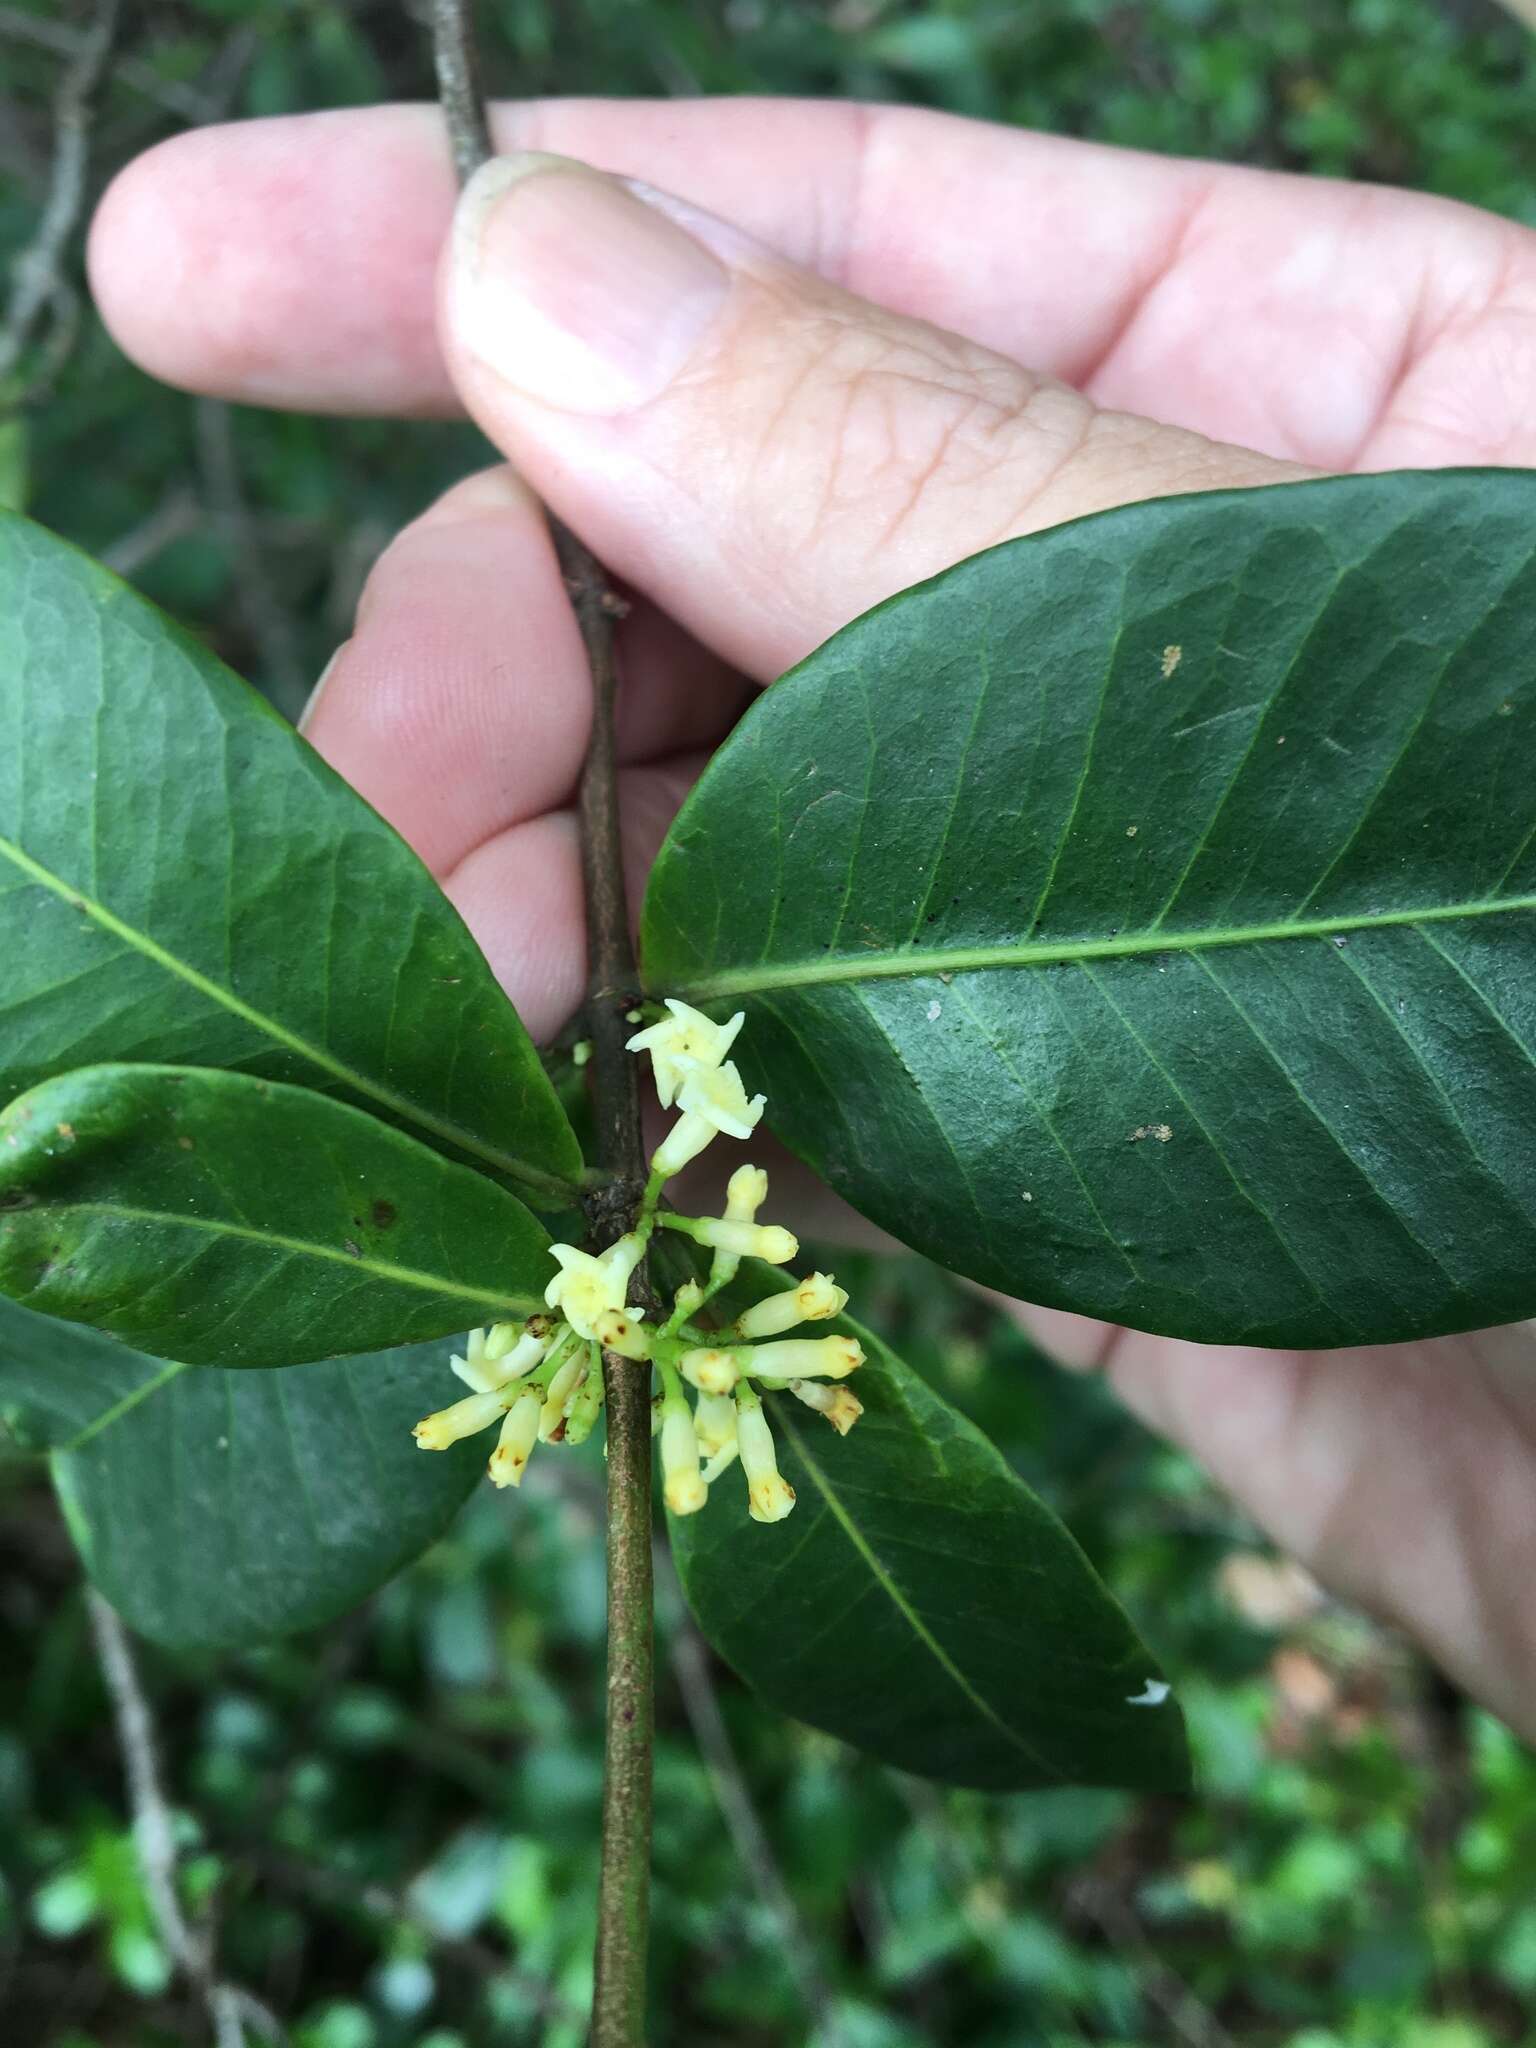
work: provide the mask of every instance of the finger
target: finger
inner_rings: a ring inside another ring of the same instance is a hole
[[[579,835],[574,811],[567,808],[501,830],[473,848],[443,884],[536,1041],[555,1036],[580,1005],[586,986],[585,918]],[[704,755],[685,756],[620,771],[620,812],[628,899],[633,914],[642,900],[645,877],[682,799],[704,765]]]
[[[446,356],[473,415],[552,505],[612,567],[733,664],[764,679],[797,659],[855,613],[990,543],[1118,503],[1165,493],[1284,480],[1302,472],[1130,416],[1101,412],[1081,396],[973,343],[858,300],[692,207],[557,158],[523,157],[489,163],[466,190],[444,269],[442,320]]]
[[[460,483],[399,536],[375,565],[360,602],[354,634],[333,660],[304,718],[310,742],[403,834],[438,875],[448,874],[482,841],[571,801],[591,723],[586,663],[540,506],[504,466]],[[620,758],[638,763],[716,740],[739,712],[745,686],[646,606],[621,627],[626,687]]]
[[[500,147],[556,151],[646,179],[738,222],[791,258],[892,309],[932,320],[1126,408],[1319,467],[1533,459],[1535,240],[1529,230],[1441,199],[1139,154],[912,109],[734,99],[676,103],[561,101],[503,106],[495,114]],[[242,400],[340,412],[429,413],[454,409],[431,318],[431,273],[452,209],[451,181],[436,110],[402,106],[241,123],[178,136],[133,162],[112,185],[92,228],[91,275],[103,311],[125,349],[166,380]]]

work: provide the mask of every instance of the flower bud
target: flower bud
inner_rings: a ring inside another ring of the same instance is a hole
[[[725,1218],[738,1222],[751,1222],[766,1199],[768,1192],[768,1177],[765,1171],[752,1165],[743,1165],[734,1171],[727,1185]]]
[[[444,1450],[464,1438],[488,1427],[502,1415],[508,1403],[498,1391],[484,1391],[475,1393],[442,1410],[428,1416],[415,1425],[413,1432],[419,1447],[426,1450]]]
[[[673,1303],[673,1320],[679,1322],[688,1320],[702,1304],[704,1297],[704,1289],[697,1280],[688,1279],[676,1291]]]
[[[679,1360],[679,1369],[685,1379],[701,1392],[708,1394],[728,1394],[741,1378],[739,1364],[729,1351],[702,1348],[688,1351]]]
[[[754,1520],[767,1523],[783,1520],[794,1507],[795,1493],[778,1472],[771,1430],[760,1403],[754,1400],[750,1405],[742,1404],[738,1414],[738,1447],[749,1493],[749,1513]]]
[[[588,1359],[585,1347],[578,1346],[566,1360],[556,1368],[547,1386],[538,1420],[538,1439],[544,1442],[558,1440],[564,1433],[565,1410],[567,1402],[575,1393],[587,1370]]]
[[[707,1488],[700,1472],[700,1458],[693,1420],[685,1403],[680,1400],[666,1403],[661,1432],[661,1457],[666,1505],[675,1516],[695,1513],[706,1504]]]
[[[592,1363],[574,1396],[567,1404],[566,1427],[563,1441],[573,1447],[585,1442],[592,1432],[604,1404],[604,1391],[600,1364]]]
[[[808,1321],[824,1319],[839,1314],[847,1304],[848,1294],[833,1283],[831,1276],[817,1273],[802,1281],[792,1290],[766,1297],[745,1311],[735,1326],[736,1332],[746,1339],[774,1336]]]
[[[507,1413],[497,1445],[489,1460],[488,1471],[491,1481],[499,1488],[521,1485],[523,1474],[539,1433],[541,1398],[536,1389],[528,1388],[520,1395]]]
[[[707,1118],[698,1115],[684,1114],[671,1128],[651,1158],[651,1171],[665,1180],[677,1174],[706,1148],[718,1133],[718,1127]]]
[[[604,1349],[614,1351],[631,1360],[646,1360],[651,1354],[648,1334],[634,1316],[622,1310],[608,1310],[598,1317],[594,1325],[596,1340]]]
[[[695,1405],[694,1421],[699,1450],[703,1457],[713,1459],[728,1447],[734,1448],[737,1437],[737,1412],[735,1403],[728,1394],[715,1394],[700,1392]]]
[[[777,1224],[765,1226],[723,1218],[700,1218],[692,1220],[685,1232],[697,1242],[740,1257],[749,1255],[773,1264],[783,1264],[795,1257],[799,1249],[797,1237]]]
[[[788,1390],[807,1406],[824,1415],[839,1435],[846,1435],[864,1411],[862,1404],[846,1384],[828,1385],[802,1379],[788,1381]]]
[[[818,1339],[789,1339],[757,1345],[739,1357],[743,1370],[755,1378],[781,1383],[791,1378],[844,1378],[864,1362],[865,1355],[857,1339],[840,1334]]]

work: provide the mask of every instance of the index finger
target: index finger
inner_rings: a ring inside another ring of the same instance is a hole
[[[704,205],[863,296],[954,330],[1087,390],[1101,402],[1319,466],[1346,466],[1359,456],[1420,336],[1439,343],[1459,314],[1532,282],[1529,233],[1451,202],[1128,152],[912,109],[817,102],[731,100],[681,102],[535,101],[496,109],[498,147],[550,150],[635,176]],[[457,410],[433,333],[432,274],[454,197],[439,113],[422,105],[257,120],[198,131],[160,145],[126,169],[104,198],[91,238],[92,277],[106,317],[127,351],[161,378],[239,400],[321,411],[427,415]]]

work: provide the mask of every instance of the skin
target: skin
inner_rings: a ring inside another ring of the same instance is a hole
[[[392,107],[206,129],[160,146],[126,169],[102,201],[89,252],[96,296],[122,347],[161,379],[249,404],[414,416],[470,411],[513,464],[465,481],[402,533],[381,559],[306,727],[313,742],[417,847],[457,903],[535,1034],[555,1031],[581,998],[583,930],[572,800],[591,713],[582,660],[537,504],[546,499],[636,592],[624,633],[623,793],[633,894],[681,794],[754,691],[875,600],[999,539],[1144,496],[1350,469],[1536,462],[1536,234],[1424,196],[1139,156],[915,111],[735,100],[726,105],[565,102],[500,109],[498,148],[552,151],[635,178],[719,217],[684,216],[725,278],[713,319],[626,403],[600,382],[551,402],[558,367],[532,319],[593,313],[606,286],[622,294],[599,327],[639,348],[673,322],[643,235],[605,241],[597,213],[641,203],[580,169],[524,178],[497,212],[480,263],[503,292],[493,321],[449,261],[433,292],[454,199],[435,111]],[[1528,1735],[1536,1732],[1536,1612],[1523,1593],[1536,1552],[1536,1338],[1529,1324],[1415,1346],[1310,1354],[1198,1347],[1012,1303],[1015,1314],[1067,1365],[1102,1370],[1137,1414],[1191,1450],[1273,1537],[1334,1587],[1408,1629],[1451,1675]]]

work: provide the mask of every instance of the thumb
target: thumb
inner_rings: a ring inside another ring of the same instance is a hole
[[[1285,481],[1305,471],[1129,415],[1100,411],[1079,393],[965,339],[854,297],[687,203],[558,157],[525,153],[488,162],[464,191],[444,269],[440,320],[445,358],[469,410],[555,510],[616,570],[742,670],[767,679],[871,604],[994,542],[1124,502],[1171,493]],[[998,260],[979,238],[977,262]]]

